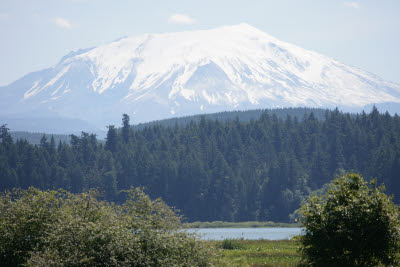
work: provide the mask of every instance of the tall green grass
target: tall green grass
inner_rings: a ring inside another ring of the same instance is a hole
[[[249,240],[235,239],[237,240],[209,241],[215,243],[217,247],[221,248],[221,257],[219,262],[219,266],[299,266],[301,258],[297,251],[298,243],[294,240],[282,240],[278,241],[262,240]],[[227,249],[223,247],[227,245]]]

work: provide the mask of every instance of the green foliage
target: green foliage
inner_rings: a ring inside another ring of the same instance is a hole
[[[51,139],[53,137],[56,144],[60,142],[70,143],[70,136],[65,134],[66,135],[60,134],[56,134],[36,133],[31,132],[15,131],[11,131],[10,134],[14,140],[19,140],[19,139],[23,140],[27,140],[30,144],[39,145],[41,140],[44,135],[47,139]]]
[[[198,222],[186,223],[184,225],[185,228],[271,228],[300,227],[300,223],[277,223],[268,221],[266,222],[253,221],[245,222],[224,222],[220,221],[206,222],[202,222],[196,221]]]
[[[21,190],[15,190],[3,194],[0,199],[0,262],[6,265],[17,266],[25,263],[30,256],[30,252],[36,249],[43,249],[45,241],[44,238],[50,230],[50,228],[57,222],[59,215],[59,210],[62,203],[62,199],[59,195],[63,195],[62,191],[57,192],[53,191],[49,192],[44,192],[31,188],[27,191]]]
[[[122,128],[121,133],[123,142],[128,143],[130,141],[131,133],[131,127],[129,122],[130,120],[129,116],[127,114],[123,114],[122,119]]]
[[[222,249],[221,258],[217,265],[229,267],[236,266],[240,267],[245,266],[300,266],[299,264],[301,259],[300,255],[297,251],[297,242],[290,240],[281,240],[277,241],[263,240],[235,240],[240,247],[237,249]],[[223,241],[214,241],[220,248]]]
[[[229,239],[224,239],[221,244],[221,248],[227,250],[240,249],[242,247],[240,243],[237,239],[231,239],[227,238]]]
[[[134,130],[142,130],[146,128],[154,126],[173,127],[177,126],[184,127],[194,122],[198,123],[204,118],[208,120],[226,122],[231,122],[237,120],[248,123],[252,120],[258,120],[262,115],[266,113],[271,116],[274,115],[278,118],[283,120],[287,118],[287,116],[294,117],[301,119],[307,118],[312,112],[318,120],[324,120],[325,118],[326,109],[312,108],[308,108],[304,107],[302,108],[285,108],[265,109],[261,109],[241,111],[229,111],[206,114],[187,116],[153,121],[144,123],[140,123],[134,126]]]
[[[112,152],[116,152],[118,148],[119,138],[118,140],[117,130],[114,125],[111,125],[107,126],[108,130],[106,139],[105,148],[105,149],[110,151]]]
[[[0,126],[0,139],[2,144],[4,145],[8,145],[12,144],[13,140],[12,137],[9,132],[9,128],[7,128],[7,124]]]
[[[328,190],[323,196],[313,196],[301,208],[301,221],[305,231],[300,240],[302,244],[301,253],[306,262],[316,266],[375,266],[381,264],[388,266],[400,265],[397,256],[400,246],[400,234],[399,209],[393,203],[391,198],[384,194],[384,186],[377,187],[375,180],[369,184],[358,174],[350,173],[332,181]]]
[[[186,122],[165,127],[156,123],[146,127],[130,126],[128,114],[122,116],[122,130],[109,125],[106,142],[98,141],[95,135],[82,132],[80,136],[70,135],[70,144],[56,142],[47,135],[36,146],[22,140],[15,141],[10,137],[6,126],[0,127],[0,191],[17,187],[26,189],[32,186],[42,189],[62,188],[78,194],[96,187],[105,192],[104,199],[122,204],[125,199],[116,193],[133,187],[143,187],[152,198],[160,197],[170,205],[178,208],[189,221],[210,221],[241,222],[256,221],[293,222],[297,215],[294,211],[298,209],[302,200],[311,192],[320,188],[346,169],[361,173],[365,178],[384,177],[378,182],[384,182],[390,193],[394,195],[396,203],[400,203],[400,119],[399,115],[381,114],[374,108],[370,114],[363,113],[356,115],[342,113],[338,110],[328,111],[308,109],[279,109],[275,110],[215,114],[211,117],[201,116],[181,119]]]
[[[214,254],[208,245],[194,236],[181,230],[180,220],[169,207],[160,200],[152,200],[139,189],[126,190],[127,202],[121,206],[99,200],[99,195],[97,191],[79,194],[72,194],[65,191],[41,191],[30,187],[29,191],[17,190],[3,194],[0,198],[0,261],[3,265],[18,266],[166,266],[207,266],[212,264]]]

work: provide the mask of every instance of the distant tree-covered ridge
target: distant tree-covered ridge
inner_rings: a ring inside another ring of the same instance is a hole
[[[44,135],[47,140],[51,140],[52,137],[56,143],[63,142],[69,143],[70,141],[70,135],[66,134],[65,135],[61,134],[56,134],[36,133],[32,132],[16,131],[11,131],[10,134],[14,141],[15,140],[21,139],[26,140],[30,143],[35,145],[39,145],[41,140]]]
[[[352,115],[338,111],[325,111],[324,119],[317,119],[312,111],[301,118],[287,116],[283,119],[265,112],[257,119],[242,122],[238,119],[223,121],[207,119],[202,116],[199,121],[180,126],[169,127],[156,125],[133,131],[127,115],[123,115],[123,126],[119,129],[112,125],[108,127],[106,142],[99,142],[94,135],[82,132],[81,136],[71,135],[70,144],[59,143],[43,138],[38,146],[21,140],[14,142],[9,134],[6,126],[1,127],[0,140],[0,190],[16,187],[26,188],[33,186],[43,189],[52,188],[62,188],[77,193],[93,188],[101,188],[105,193],[105,199],[121,202],[120,190],[142,186],[151,197],[161,197],[167,204],[177,207],[191,221],[265,221],[290,222],[290,214],[299,208],[301,201],[312,191],[320,188],[334,177],[347,171],[353,171],[361,174],[368,179],[376,177],[387,186],[389,194],[394,194],[395,201],[399,203],[400,189],[400,120],[399,115],[380,114],[375,107],[369,114]]]
[[[311,108],[302,108],[292,108],[270,109],[263,109],[240,111],[220,112],[201,115],[197,115],[182,117],[160,120],[132,125],[132,130],[141,130],[147,127],[158,125],[168,127],[183,127],[193,122],[199,122],[203,116],[204,117],[211,120],[226,121],[232,121],[237,119],[243,122],[247,122],[251,120],[255,120],[260,118],[262,114],[266,112],[271,115],[275,114],[278,118],[285,119],[287,115],[294,117],[303,118],[313,112],[316,119],[323,120],[325,117],[325,109]],[[70,133],[66,134],[56,134],[22,131],[9,131],[14,140],[23,139],[32,144],[39,145],[43,135],[49,140],[53,137],[56,143],[63,142],[70,142]],[[101,140],[106,136],[102,132],[100,138],[97,131],[97,138]],[[2,123],[0,118],[0,125],[5,123]]]
[[[302,119],[313,113],[316,118],[320,120],[324,120],[325,116],[326,109],[314,108],[294,108],[290,107],[288,108],[266,109],[262,109],[239,111],[230,111],[206,114],[202,115],[196,115],[174,118],[153,121],[145,123],[140,123],[133,126],[133,130],[141,130],[147,127],[158,125],[168,127],[173,127],[177,126],[180,127],[185,126],[193,122],[197,123],[203,118],[211,120],[217,120],[221,122],[224,121],[224,122],[229,121],[238,120],[242,122],[248,122],[252,120],[258,120],[262,114],[267,113],[272,116],[272,115],[276,115],[278,119],[285,119],[288,115],[292,117],[296,117]]]

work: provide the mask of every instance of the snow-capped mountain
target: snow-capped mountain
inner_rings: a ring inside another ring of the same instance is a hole
[[[141,122],[170,117],[229,110],[297,106],[339,108],[358,110],[372,104],[387,104],[396,108],[400,107],[400,86],[383,80],[372,74],[340,63],[330,58],[279,40],[247,24],[232,25],[210,30],[157,34],[149,34],[123,38],[103,46],[69,53],[56,66],[40,71],[31,73],[11,84],[0,89],[0,115],[17,114],[47,114],[82,119],[100,126],[119,122],[122,113],[129,114],[133,122]]]

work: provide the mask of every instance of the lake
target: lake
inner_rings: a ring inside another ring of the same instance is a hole
[[[238,239],[240,238],[252,240],[264,239],[271,240],[278,240],[289,239],[294,236],[301,234],[301,228],[197,228],[187,229],[187,231],[191,233],[195,233],[199,234],[200,238],[206,240],[223,240],[228,238],[231,239]]]

